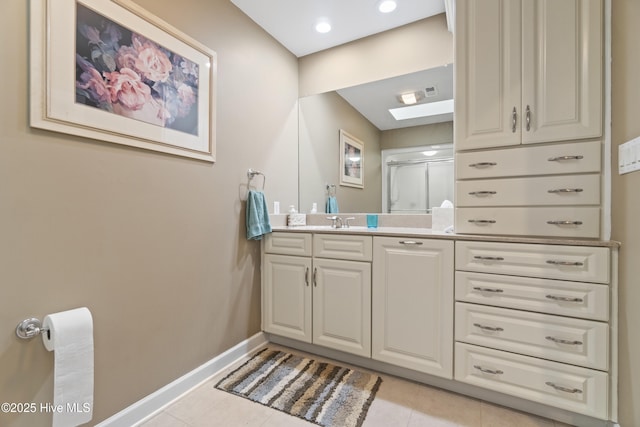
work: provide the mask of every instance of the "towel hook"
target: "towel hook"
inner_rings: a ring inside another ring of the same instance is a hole
[[[249,185],[250,185],[252,180],[256,175],[260,175],[263,177],[262,190],[264,190],[266,182],[266,177],[262,172],[249,168],[247,172],[247,174],[249,181]]]
[[[327,184],[326,187],[328,194],[328,196],[335,196],[336,192],[336,185],[334,184]]]

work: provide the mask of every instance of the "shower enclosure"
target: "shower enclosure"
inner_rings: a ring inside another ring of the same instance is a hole
[[[382,154],[383,180],[383,212],[390,213],[430,213],[433,207],[439,207],[446,200],[453,201],[454,191],[454,173],[453,150],[448,144],[447,146],[439,146],[415,147],[411,149],[393,150],[384,150]]]

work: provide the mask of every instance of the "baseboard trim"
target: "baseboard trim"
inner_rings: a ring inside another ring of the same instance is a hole
[[[263,332],[259,332],[181,377],[96,425],[96,427],[129,427],[134,426],[150,418],[168,405],[228,366],[235,361],[268,343],[266,336]]]

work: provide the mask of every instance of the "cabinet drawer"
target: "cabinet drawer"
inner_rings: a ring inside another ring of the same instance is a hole
[[[545,177],[537,177],[502,179],[456,181],[456,198],[458,206],[518,206],[549,205],[600,205],[600,174],[595,174]]]
[[[311,256],[312,252],[312,234],[308,233],[298,233],[274,232],[266,235],[264,240],[265,244],[264,248],[265,252],[269,253],[287,255]]]
[[[608,327],[607,323],[509,309],[457,302],[455,312],[455,340],[512,352],[600,370],[608,370]]]
[[[608,285],[524,277],[456,271],[455,280],[455,299],[459,301],[554,314],[605,321],[609,320],[609,289]]]
[[[609,249],[601,247],[527,244],[515,243],[458,241],[456,245],[456,269],[459,270],[545,278],[602,283],[609,283]]]
[[[456,175],[457,179],[465,179],[511,177],[538,175],[588,173],[598,173],[601,169],[601,147],[599,141],[539,146],[518,147],[485,151],[456,153],[455,159]]]
[[[596,238],[600,236],[600,207],[478,207],[476,208],[455,208],[455,229],[456,233],[507,235],[545,236],[553,237]]]
[[[363,236],[339,234],[315,234],[313,240],[313,251],[314,257],[321,258],[329,258],[362,261],[372,261],[372,236]]]
[[[455,379],[459,381],[552,406],[602,419],[608,419],[608,402],[609,396],[608,375],[603,372],[480,347],[459,343],[455,344]]]

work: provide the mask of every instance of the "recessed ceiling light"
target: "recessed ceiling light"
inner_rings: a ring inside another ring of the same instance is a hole
[[[378,4],[378,8],[381,13],[389,13],[395,10],[397,6],[396,1],[394,0],[383,0]]]
[[[437,152],[436,150],[432,150],[428,151],[423,151],[422,154],[426,156],[433,156],[438,153]]]
[[[332,30],[330,29],[332,28],[330,22],[326,19],[319,19],[316,24],[315,26],[315,30],[320,33],[327,33]]]

